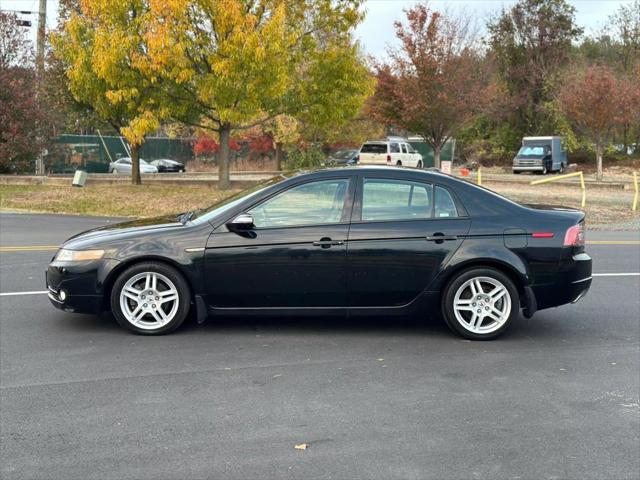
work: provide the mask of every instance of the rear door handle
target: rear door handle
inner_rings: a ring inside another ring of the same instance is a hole
[[[338,245],[343,245],[344,243],[343,241],[335,240],[335,241],[330,238],[326,237],[322,237],[319,241],[315,241],[313,242],[313,246],[318,246],[322,248],[330,248],[331,246]]]
[[[437,233],[432,236],[427,236],[426,239],[428,241],[434,241],[440,243],[444,241],[454,241],[458,239],[459,238],[455,235],[445,235],[441,233]]]

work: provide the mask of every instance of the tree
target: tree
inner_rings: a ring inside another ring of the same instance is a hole
[[[63,21],[59,32],[53,36],[53,44],[56,55],[65,65],[69,89],[77,101],[88,106],[126,138],[130,146],[132,161],[132,183],[141,184],[139,168],[139,149],[144,142],[146,135],[159,127],[161,119],[167,117],[171,103],[157,86],[158,78],[153,72],[146,70],[148,63],[144,54],[146,48],[140,35],[146,17],[149,13],[149,6],[145,0],[79,0],[77,8],[72,9],[67,19]]]
[[[573,40],[577,39],[583,31],[575,25],[575,9],[564,0],[520,0],[508,10],[503,10],[501,14],[488,24],[490,53],[508,98],[506,112],[513,112],[509,120],[517,132],[517,136],[555,133],[548,130],[556,128],[546,107],[554,98],[563,69],[568,64]]]
[[[18,27],[18,20],[16,15],[0,11],[0,170],[5,172],[24,170],[42,146],[41,140],[37,132],[37,122],[41,115],[41,111],[36,100],[36,92],[35,73],[33,69],[33,52],[24,30]]]
[[[627,95],[629,86],[615,76],[614,72],[607,66],[590,66],[583,70],[570,74],[558,94],[558,103],[565,116],[585,135],[593,142],[595,148],[597,165],[597,180],[601,181],[603,176],[602,159],[604,149],[608,144],[615,128],[622,125],[628,118],[630,111],[626,102],[630,99]]]
[[[420,4],[406,11],[407,25],[395,22],[396,34],[401,43],[399,50],[389,50],[389,61],[380,62],[375,65],[377,84],[371,107],[372,112],[379,120],[411,132],[420,134],[433,149],[435,166],[439,168],[441,150],[447,140],[472,119],[477,109],[483,86],[483,78],[480,58],[475,49],[475,40],[468,21],[461,18],[448,17],[430,9],[426,4]]]
[[[337,112],[335,125],[343,120],[346,111],[364,101],[369,83],[363,66],[353,45],[350,33],[361,17],[359,12],[360,0],[295,0],[285,2],[281,0],[191,0],[182,2],[154,2],[144,33],[150,59],[149,70],[178,85],[180,94],[188,100],[189,108],[175,117],[190,124],[216,132],[220,139],[219,166],[219,184],[221,188],[229,188],[229,142],[232,131],[245,130],[264,123],[281,114],[312,117],[325,115],[333,109]]]

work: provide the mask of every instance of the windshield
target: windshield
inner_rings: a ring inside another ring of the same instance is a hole
[[[146,161],[142,159],[139,159],[141,165],[148,165],[150,164]]]
[[[348,159],[354,156],[356,152],[355,150],[340,150],[342,151],[338,151],[333,154],[333,158],[340,159]]]
[[[190,220],[194,220],[207,221],[233,208],[242,202],[258,195],[266,189],[288,177],[281,175],[260,183],[259,183],[230,196],[223,199],[209,207],[196,211]]]
[[[364,144],[359,152],[364,153],[372,153],[383,154],[387,153],[387,145],[385,144],[377,144],[372,143],[368,144]]]
[[[519,151],[517,155],[521,157],[524,156],[531,156],[540,157],[546,155],[548,152],[548,146],[537,146],[534,145],[530,146],[523,146]]]

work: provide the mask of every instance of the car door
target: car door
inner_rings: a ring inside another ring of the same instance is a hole
[[[254,219],[250,230],[239,232],[231,231],[223,224],[209,238],[205,252],[205,264],[208,302],[215,308],[243,308],[247,309],[278,308],[345,307],[347,302],[346,287],[346,244],[355,187],[352,175],[307,182],[293,186],[253,206],[246,211]]]
[[[459,212],[451,193],[445,187],[404,179],[372,176],[360,178],[349,237],[347,276],[350,307],[368,307],[399,306],[408,304],[427,288],[439,271],[461,244],[470,227],[470,220]]]

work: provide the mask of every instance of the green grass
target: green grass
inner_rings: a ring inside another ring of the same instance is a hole
[[[66,186],[34,185],[0,185],[0,209],[85,215],[136,217],[149,217],[171,213],[176,213],[208,206],[239,191],[237,190],[220,191],[214,188],[205,186],[167,186],[145,185],[138,186],[130,185],[111,185],[89,186],[81,188]]]

